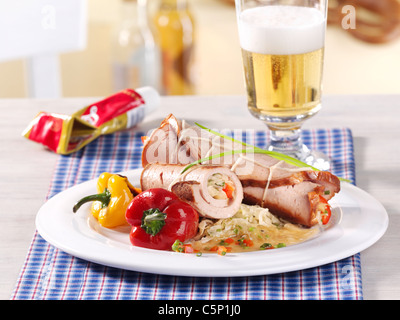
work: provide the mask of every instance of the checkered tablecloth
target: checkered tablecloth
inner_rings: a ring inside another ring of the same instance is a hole
[[[360,254],[332,263],[318,267],[294,272],[269,275],[242,277],[186,277],[151,274],[124,270],[96,264],[70,255],[49,244],[36,232],[34,236],[11,298],[15,300],[38,299],[38,300],[63,299],[80,300],[104,299],[159,300],[209,300],[310,299],[363,299],[362,288]],[[78,152],[69,156],[59,156],[50,185],[48,198],[76,184],[95,178],[104,171],[117,172],[138,168],[141,164],[141,137],[144,133],[131,130],[119,132],[101,137]],[[303,140],[310,148],[320,150],[332,157],[332,171],[338,176],[349,179],[355,184],[355,166],[353,154],[353,141],[351,131],[346,128],[333,129],[303,130]],[[264,131],[253,131],[239,132],[233,131],[232,135],[236,138],[264,148],[268,140],[268,133]]]

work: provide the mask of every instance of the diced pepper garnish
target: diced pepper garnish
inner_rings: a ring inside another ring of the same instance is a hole
[[[199,251],[194,249],[192,245],[190,244],[185,244],[182,242],[178,240],[176,240],[172,246],[171,249],[176,252],[185,253],[198,253]]]
[[[263,243],[260,247],[261,251],[262,250],[274,249],[274,245],[273,247],[272,244],[268,243]]]
[[[241,246],[244,247],[250,247],[254,245],[253,241],[250,239],[244,238],[240,238],[236,243],[236,244]]]
[[[221,240],[219,244],[220,245],[224,246],[234,243],[234,240],[232,238],[228,238],[224,240]]]
[[[222,256],[226,255],[226,253],[230,251],[231,248],[223,246],[218,246],[218,250],[217,251],[218,255],[222,255]]]
[[[225,183],[225,185],[223,189],[222,189],[225,193],[228,199],[231,199],[233,197],[233,193],[235,188],[234,187],[231,183]]]
[[[193,245],[187,244],[185,244],[184,247],[184,253],[194,253],[197,251],[191,246]]]
[[[252,247],[254,244],[252,240],[248,239],[244,239],[243,241],[244,245],[248,247]]]
[[[226,247],[222,246],[219,246],[217,252],[219,255],[226,255],[227,252]]]
[[[216,252],[220,255],[226,255],[226,253],[231,252],[233,248],[220,245],[216,245],[218,246],[214,246],[208,251]]]

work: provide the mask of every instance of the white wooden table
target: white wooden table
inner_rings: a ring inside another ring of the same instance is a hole
[[[305,124],[305,128],[318,128],[349,127],[353,131],[355,151],[357,185],[372,195],[383,204],[388,212],[390,221],[388,231],[376,244],[361,253],[364,299],[400,299],[400,235],[400,206],[398,202],[400,197],[400,95],[370,96],[324,96],[323,108],[321,112]],[[47,194],[57,155],[46,150],[37,144],[22,138],[21,133],[39,111],[48,111],[70,114],[88,104],[99,100],[99,98],[67,98],[69,99],[51,100],[10,99],[0,101],[0,225],[2,230],[0,234],[0,299],[9,299],[11,295],[28,250],[35,228],[35,217],[38,210],[45,200]],[[230,128],[257,129],[264,128],[264,125],[252,117],[247,110],[244,96],[189,96],[187,97],[162,97],[162,107],[155,113],[149,116],[137,129],[146,131],[159,125],[161,119],[169,113],[174,113],[177,117],[199,122],[213,128]]]

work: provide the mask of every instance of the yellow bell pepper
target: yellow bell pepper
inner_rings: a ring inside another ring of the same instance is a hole
[[[141,190],[132,186],[126,177],[116,174],[112,174],[104,171],[99,177],[97,181],[97,194],[87,196],[78,201],[73,208],[73,212],[76,212],[85,202],[94,201],[91,207],[91,212],[101,225],[107,228],[111,228],[128,224],[125,217],[125,213],[128,206],[132,200]]]

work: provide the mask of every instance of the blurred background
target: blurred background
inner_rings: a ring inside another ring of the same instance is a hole
[[[0,98],[107,96],[124,87],[137,87],[149,84],[156,86],[163,95],[187,94],[208,95],[240,95],[245,93],[240,52],[233,1],[225,0],[66,0],[28,0],[12,1],[0,0],[0,36],[4,53],[0,55]],[[398,1],[373,0],[381,4],[374,13],[364,7],[358,10],[374,22],[362,31],[373,36],[379,27],[392,34],[381,41],[358,38],[344,29],[337,20],[329,24],[327,32],[324,83],[324,94],[400,94],[400,42],[398,26],[399,18]],[[332,6],[344,7],[345,1],[331,1]],[[41,88],[33,88],[33,80],[40,84]],[[365,27],[361,20],[356,29]],[[339,19],[346,15],[339,11]]]

